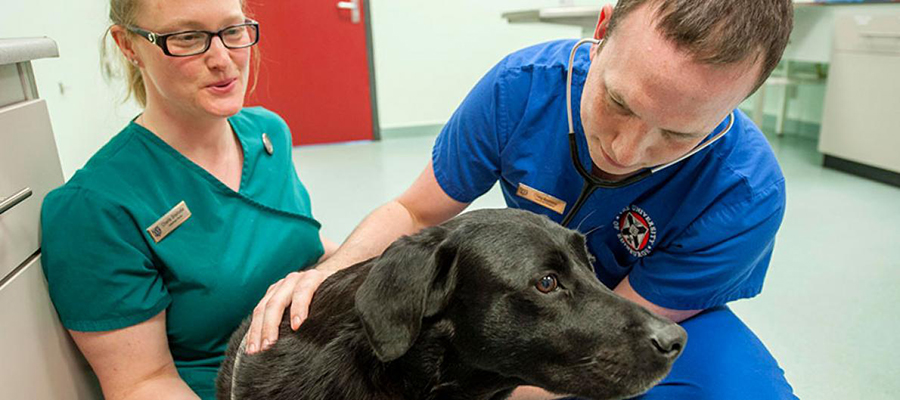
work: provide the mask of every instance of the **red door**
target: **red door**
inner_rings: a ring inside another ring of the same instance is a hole
[[[374,139],[373,94],[370,83],[370,63],[367,43],[366,14],[363,0],[253,0],[249,2],[251,15],[260,23],[260,49],[262,57],[257,88],[247,101],[252,105],[261,105],[281,115],[291,128],[294,145],[339,142]]]

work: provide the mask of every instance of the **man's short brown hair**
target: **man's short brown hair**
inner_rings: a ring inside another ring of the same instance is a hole
[[[613,36],[617,24],[633,11],[643,5],[655,7],[657,27],[663,36],[694,57],[697,62],[708,64],[730,64],[745,60],[749,57],[763,57],[761,71],[754,90],[761,86],[777,65],[788,42],[793,23],[793,5],[791,0],[618,0],[607,29],[607,37]]]

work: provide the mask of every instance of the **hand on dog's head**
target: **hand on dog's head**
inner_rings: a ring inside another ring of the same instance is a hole
[[[614,294],[597,280],[582,235],[529,212],[507,209],[471,211],[444,224],[398,240],[373,262],[370,272],[356,293],[356,309],[374,353],[383,362],[390,362],[402,357],[415,345],[421,331],[437,321],[451,326],[453,334],[449,342],[461,362],[474,369],[490,372],[551,391],[599,399],[625,398],[645,392],[666,375],[685,344],[686,334],[681,328]]]

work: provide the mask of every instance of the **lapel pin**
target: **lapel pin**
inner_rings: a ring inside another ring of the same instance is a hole
[[[274,148],[271,141],[266,133],[262,133],[262,140],[265,150],[269,155],[273,155],[274,151]]]

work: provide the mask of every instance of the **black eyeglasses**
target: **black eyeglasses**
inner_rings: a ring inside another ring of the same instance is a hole
[[[258,43],[259,39],[259,23],[248,19],[245,23],[226,27],[218,32],[196,30],[192,31],[184,31],[167,34],[159,34],[133,26],[126,26],[127,29],[145,38],[152,43],[160,47],[166,56],[179,57],[186,57],[205,53],[209,49],[213,37],[219,37],[226,48],[235,49],[250,47]]]

